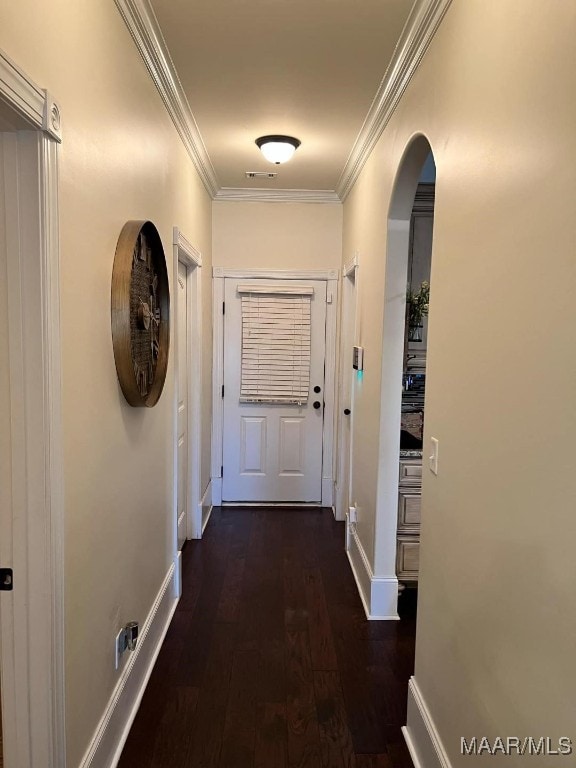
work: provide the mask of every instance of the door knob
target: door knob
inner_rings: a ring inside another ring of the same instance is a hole
[[[313,404],[314,409],[319,409],[321,407],[321,403],[318,401],[314,401]]]
[[[345,408],[344,411],[344,415],[350,415],[351,411],[349,408]]]

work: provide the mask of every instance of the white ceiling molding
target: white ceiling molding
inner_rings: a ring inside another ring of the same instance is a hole
[[[220,188],[219,182],[171,58],[152,7],[149,0],[114,0],[141,54],[164,103],[207,190],[214,200],[226,201],[282,202],[340,203],[345,200],[392,115],[401,97],[415,72],[452,0],[416,0],[396,47],[394,55],[384,76],[338,182],[336,190],[303,190],[231,188]]]
[[[339,198],[344,201],[391,117],[401,97],[415,72],[452,0],[416,0],[399,40],[389,66],[384,76],[336,187]]]
[[[239,201],[262,202],[297,202],[320,203],[341,203],[340,198],[336,192],[332,190],[300,190],[296,189],[234,188],[229,188],[225,187],[220,189],[214,196],[215,201]]]
[[[214,169],[172,61],[153,10],[148,0],[114,0],[140,52],[164,103],[204,185],[213,198],[219,186]]]

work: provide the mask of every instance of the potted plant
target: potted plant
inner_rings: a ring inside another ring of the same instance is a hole
[[[409,288],[406,295],[407,307],[408,329],[408,341],[422,341],[422,337],[423,317],[428,316],[429,306],[429,295],[430,287],[428,281],[423,281],[418,291],[414,292]]]

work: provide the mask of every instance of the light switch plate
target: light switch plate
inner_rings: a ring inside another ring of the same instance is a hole
[[[429,467],[432,473],[436,475],[438,474],[438,458],[439,442],[437,438],[431,437],[430,439],[431,445],[431,449],[429,457]]]

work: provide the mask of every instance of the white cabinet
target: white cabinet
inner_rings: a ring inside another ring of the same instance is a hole
[[[396,573],[400,582],[417,582],[419,569],[420,525],[421,517],[421,498],[422,460],[421,456],[414,455],[409,457],[401,457],[399,464],[398,513],[397,538]]]

